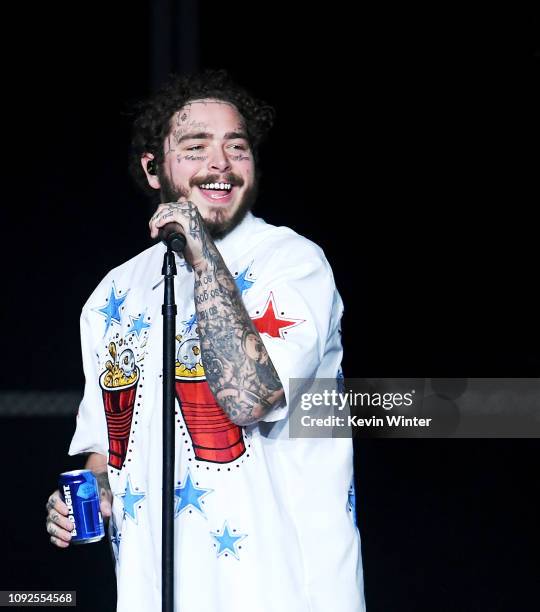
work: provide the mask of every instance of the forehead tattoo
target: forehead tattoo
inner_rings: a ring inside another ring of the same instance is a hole
[[[192,104],[188,103],[181,109],[176,113],[176,125],[178,126],[186,122],[189,117],[191,110],[191,105]]]
[[[182,126],[177,128],[172,131],[172,136],[174,141],[176,145],[178,145],[182,137],[187,134],[191,132],[197,132],[202,133],[207,132],[208,124],[204,122],[189,121]]]
[[[189,102],[173,115],[172,124],[172,128],[167,138],[167,149],[165,155],[176,151],[175,147],[177,146],[183,136],[191,132],[198,132],[202,133],[208,130],[208,124],[201,121],[190,120],[192,107],[192,103]],[[201,100],[195,102],[203,104],[215,103],[228,105],[238,111],[234,105],[226,101],[212,100]],[[235,127],[235,131],[241,134],[246,134],[246,127],[245,123],[242,119]]]
[[[175,147],[177,146],[184,135],[190,132],[205,132],[208,127],[208,123],[193,121],[188,121],[189,115],[183,123],[178,121],[179,118],[177,113],[176,122],[173,122],[179,127],[173,127],[167,138],[167,149],[166,154],[175,151]]]

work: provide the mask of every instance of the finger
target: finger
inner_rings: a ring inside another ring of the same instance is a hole
[[[156,220],[159,216],[164,208],[164,204],[160,204],[150,219],[149,224]]]
[[[102,488],[100,492],[100,509],[102,514],[104,518],[109,518],[112,514],[112,500],[113,500],[111,491],[104,488]]]
[[[151,228],[151,238],[157,238],[159,234],[160,229],[164,226],[171,222],[176,222],[182,225],[174,211],[169,211],[163,213],[157,220],[152,223]]]
[[[59,526],[59,527],[68,531],[73,531],[73,523],[69,519],[65,517],[60,515],[56,510],[50,510],[47,520]]]
[[[69,545],[69,543],[62,540],[54,536],[51,536],[50,539],[51,543],[60,548],[67,548]]]
[[[69,542],[72,538],[72,534],[68,531],[65,530],[49,521],[47,523],[47,532],[52,536],[59,540],[61,540],[65,542]]]
[[[166,202],[168,203],[163,203],[159,204],[153,216],[154,217],[158,217],[162,212],[166,210],[170,210],[171,206],[177,204],[174,202]]]
[[[159,213],[155,213],[150,219],[148,225],[150,230],[152,230],[153,225],[159,215]]]
[[[57,490],[50,496],[47,502],[46,506],[47,510],[55,510],[64,516],[68,516],[68,509],[66,505],[60,497],[59,491]]]
[[[105,518],[109,518],[112,514],[112,507],[110,501],[107,499],[102,499],[100,502],[100,509],[103,517]]]
[[[159,205],[154,213],[151,217],[149,221],[149,226],[159,217],[163,210],[167,208],[167,204],[163,203]]]
[[[153,223],[154,227],[159,228],[168,223],[172,221],[178,222],[177,216],[177,211],[172,210],[168,210],[163,212]]]
[[[164,212],[177,211],[185,211],[189,209],[193,205],[185,196],[180,196],[177,201],[171,202],[161,203],[157,208],[155,212],[150,219],[149,223],[154,221],[161,216]],[[179,206],[180,203],[184,206]]]
[[[175,213],[168,207],[161,204],[156,212],[151,218],[149,222],[149,227],[152,237],[156,237],[157,235],[156,225],[163,216],[167,214],[171,217]]]

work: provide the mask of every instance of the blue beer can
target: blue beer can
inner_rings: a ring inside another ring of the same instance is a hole
[[[83,544],[95,542],[101,540],[105,534],[103,520],[100,509],[100,497],[97,481],[93,474],[90,470],[75,470],[60,474],[59,481],[59,488],[61,497],[68,507],[68,518],[74,525],[71,541],[74,544]]]

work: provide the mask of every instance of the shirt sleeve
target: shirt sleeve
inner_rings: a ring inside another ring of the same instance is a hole
[[[263,267],[246,297],[248,311],[259,333],[284,388],[285,404],[272,410],[263,420],[273,422],[285,418],[298,398],[292,397],[289,382],[290,378],[336,378],[341,363],[342,349],[340,334],[340,321],[343,310],[341,299],[336,289],[332,271],[320,248],[304,238],[298,237],[289,248],[283,249],[279,257],[273,255]]]
[[[99,383],[99,363],[89,318],[90,314],[89,309],[86,305],[82,312],[80,322],[82,355],[85,380],[84,394],[79,407],[76,422],[76,429],[69,448],[69,455],[74,455],[82,453],[95,452],[107,456],[107,429],[101,389]]]

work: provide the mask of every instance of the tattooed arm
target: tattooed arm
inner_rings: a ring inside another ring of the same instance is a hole
[[[106,518],[110,516],[112,511],[112,493],[108,479],[107,470],[107,457],[99,453],[90,453],[85,464],[85,469],[91,470],[96,478],[100,494],[100,505],[103,516]]]
[[[195,305],[197,313],[203,362],[208,383],[217,400],[233,422],[239,425],[248,425],[261,419],[284,398],[283,388],[265,347],[244,306],[234,280],[213,243],[209,239],[208,244],[209,257],[195,270]]]
[[[264,345],[246,310],[234,280],[209,234],[195,206],[190,202],[162,204],[151,222],[157,228],[170,221],[179,221],[185,229],[187,244],[185,255],[193,267],[195,284],[195,300],[203,362],[208,383],[216,400],[234,423],[244,426],[254,423],[263,418],[275,407],[281,404],[284,398],[283,387]]]

